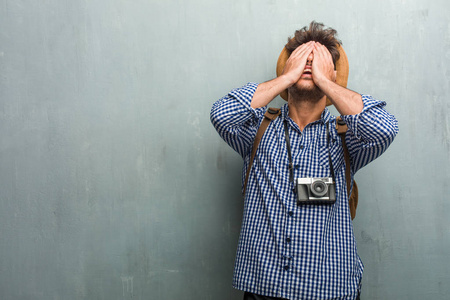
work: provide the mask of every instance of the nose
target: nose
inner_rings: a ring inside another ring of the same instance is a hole
[[[314,57],[314,54],[311,52],[308,57],[307,60],[307,64],[310,65],[311,65]]]

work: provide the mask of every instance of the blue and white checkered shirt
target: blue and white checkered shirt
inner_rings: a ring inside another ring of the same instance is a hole
[[[363,272],[363,265],[358,255],[348,203],[343,148],[335,127],[336,118],[325,109],[319,120],[307,125],[302,132],[288,115],[288,104],[282,106],[282,114],[269,125],[259,145],[249,177],[245,198],[242,227],[236,257],[233,286],[238,289],[261,295],[291,299],[355,299],[359,291]],[[363,94],[364,109],[360,114],[341,116],[348,126],[346,141],[351,157],[351,175],[382,154],[393,140],[398,131],[398,123],[394,116],[383,109],[386,104]],[[243,182],[255,136],[266,108],[254,109],[249,105],[258,84],[250,83],[243,87],[232,91],[213,105],[211,113],[211,121],[222,138],[244,158]],[[295,178],[308,177],[330,177],[330,172],[328,156],[326,124],[329,121],[331,138],[330,147],[336,182],[336,203],[332,205],[297,205],[292,183],[289,179],[288,158],[283,122],[288,120]]]

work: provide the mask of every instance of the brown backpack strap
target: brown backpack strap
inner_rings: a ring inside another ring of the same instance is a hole
[[[246,189],[247,184],[250,172],[257,149],[262,138],[267,128],[271,121],[275,119],[281,114],[281,110],[278,108],[268,108],[264,115],[264,118],[257,132],[256,136],[254,140],[252,151],[249,164],[247,170],[244,185],[243,191],[243,195],[245,195]]]
[[[350,157],[348,149],[346,143],[345,138],[346,132],[348,128],[344,121],[340,118],[342,117],[337,117],[336,122],[336,127],[338,134],[341,138],[342,143],[344,152],[344,157],[346,164],[346,172],[345,170],[346,176],[347,190],[348,198],[350,195],[351,180],[350,165]]]
[[[344,157],[346,165],[346,169],[345,171],[346,177],[347,193],[349,200],[349,204],[352,221],[355,218],[358,201],[358,190],[357,185],[355,181],[353,181],[353,188],[352,193],[350,193],[351,185],[351,174],[350,155],[346,143],[345,138],[346,132],[348,128],[344,121],[339,117],[337,117],[336,122],[336,128],[338,133],[341,137],[342,144],[344,152]]]

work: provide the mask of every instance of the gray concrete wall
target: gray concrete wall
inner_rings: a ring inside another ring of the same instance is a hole
[[[242,212],[239,183],[241,160],[216,134],[209,121],[211,104],[230,90],[251,81],[261,82],[274,78],[276,59],[289,35],[312,20],[320,21],[337,29],[350,61],[349,88],[387,101],[389,109],[400,121],[400,134],[386,154],[356,174],[360,189],[360,204],[354,225],[360,254],[366,267],[363,282],[363,299],[448,299],[450,292],[450,174],[450,123],[448,115],[450,111],[450,6],[447,1],[322,1],[172,0],[22,1],[0,0],[0,299],[220,299],[241,299],[242,293],[231,288],[232,271]]]

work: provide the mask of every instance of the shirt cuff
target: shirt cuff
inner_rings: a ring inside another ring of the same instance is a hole
[[[259,84],[257,83],[250,82],[240,88],[235,89],[230,91],[228,95],[232,97],[238,101],[246,110],[252,114],[255,121],[260,119],[264,114],[266,110],[266,106],[255,109],[251,107],[251,102],[254,94]]]
[[[360,121],[360,119],[371,115],[370,111],[374,108],[381,108],[385,107],[387,102],[374,99],[372,96],[368,95],[363,95],[362,93],[363,109],[360,114],[352,115],[341,115],[341,117],[352,131],[354,133],[355,137],[359,139],[360,135],[358,131],[358,124]]]

